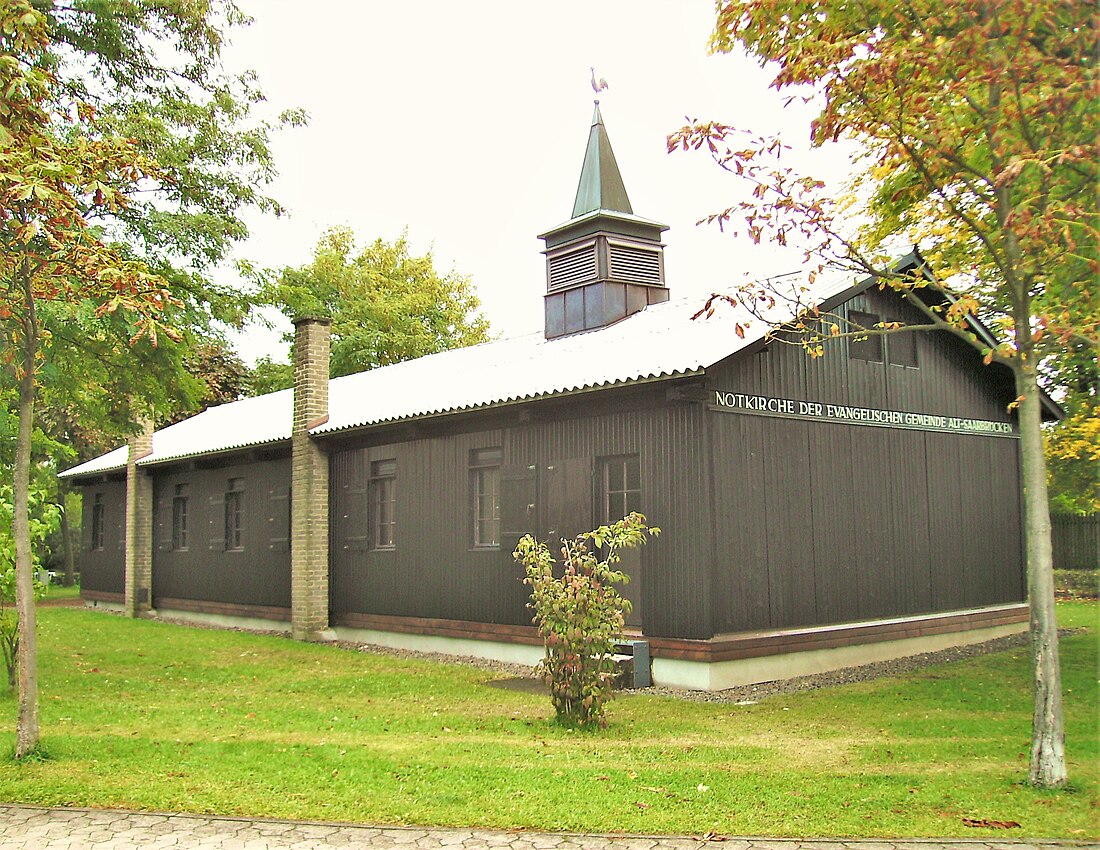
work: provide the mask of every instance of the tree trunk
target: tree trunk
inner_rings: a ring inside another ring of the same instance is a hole
[[[37,344],[34,333],[28,333],[23,343],[22,372],[19,378],[19,402],[14,481],[14,503],[13,532],[16,554],[16,608],[18,620],[18,642],[16,655],[18,694],[18,710],[15,757],[21,759],[34,751],[39,741],[36,639],[36,613],[33,589],[33,571],[29,519],[29,480],[31,460],[31,440],[34,409],[34,373]]]
[[[60,477],[57,481],[57,491],[60,508],[60,525],[62,540],[62,554],[64,566],[64,573],[63,586],[70,587],[75,584],[75,554],[72,537],[72,532],[69,521],[67,506],[67,496],[69,492],[69,487]]]
[[[1019,397],[1020,447],[1023,482],[1029,606],[1034,680],[1034,706],[1032,740],[1028,781],[1033,785],[1042,788],[1061,788],[1067,783],[1053,570],[1050,522],[1045,465],[1041,429],[1041,399],[1032,362],[1023,361],[1015,369]]]

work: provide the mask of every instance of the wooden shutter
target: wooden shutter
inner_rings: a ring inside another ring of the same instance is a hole
[[[538,535],[537,483],[537,467],[533,465],[506,465],[501,468],[500,485],[500,521],[501,549],[509,559],[519,540],[526,533]]]
[[[155,550],[160,551],[171,550],[173,542],[173,496],[164,496],[156,502],[154,516],[154,532]]]
[[[369,484],[364,482],[345,484],[344,508],[341,519],[343,547],[351,551],[363,552],[369,550],[371,539],[371,518],[369,500]]]
[[[291,493],[289,488],[274,488],[269,491],[269,549],[273,551],[285,552],[290,550],[291,540]]]
[[[81,494],[82,505],[81,506],[81,550],[87,552],[92,550],[92,534],[94,506],[94,494],[84,489]]]
[[[585,531],[591,530],[593,526],[593,466],[591,458],[572,458],[554,462],[548,466],[546,487],[547,507],[547,531],[552,549],[556,550],[560,539],[570,539]]]
[[[109,506],[113,504],[118,513],[116,526],[117,530],[117,549],[120,551],[125,551],[126,545],[126,491],[123,490],[121,496],[121,504],[116,504],[112,501],[104,499]],[[110,512],[108,508],[105,508],[105,515]]]
[[[210,550],[224,550],[226,545],[225,534],[225,505],[223,493],[209,498],[208,503],[208,537]]]
[[[917,346],[917,332],[910,331],[890,335],[887,345],[889,360],[891,364],[914,368],[918,367]]]
[[[849,350],[850,358],[873,362],[883,362],[883,335],[874,333],[865,337],[855,337],[849,338]],[[872,330],[880,321],[879,315],[863,311],[851,310],[849,314],[849,321],[863,329]]]

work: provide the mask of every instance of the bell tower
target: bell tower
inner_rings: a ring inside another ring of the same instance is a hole
[[[547,293],[545,297],[545,338],[550,339],[607,326],[654,304],[668,300],[670,294],[665,284],[662,234],[668,226],[634,215],[597,102],[596,103],[571,219],[538,236],[544,241],[547,266]]]

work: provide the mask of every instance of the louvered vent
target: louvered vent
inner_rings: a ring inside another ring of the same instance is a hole
[[[612,279],[617,280],[650,284],[661,284],[661,280],[659,252],[630,246],[610,244],[610,275]]]
[[[548,265],[549,275],[549,287],[553,289],[593,280],[596,278],[596,259],[595,246],[591,245],[582,249],[551,258]]]

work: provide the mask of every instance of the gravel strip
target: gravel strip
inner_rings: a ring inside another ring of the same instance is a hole
[[[474,656],[462,656],[433,652],[426,652],[395,648],[373,644],[344,641],[336,641],[333,645],[352,650],[400,658],[418,659],[441,663],[458,664],[497,673],[503,676],[518,678],[534,678],[534,668],[530,666],[493,660]]]
[[[752,704],[773,696],[899,675],[936,664],[968,659],[991,653],[1026,647],[1029,643],[1029,634],[1022,633],[971,645],[963,646],[797,678],[761,683],[712,692],[662,687],[653,687],[628,691],[636,694],[664,696],[700,702],[743,704]],[[534,679],[532,667],[467,656],[457,656],[400,649],[376,645],[339,641],[338,645],[354,650],[402,658],[415,658],[444,663],[454,663],[494,672],[503,676]],[[1062,629],[1058,636],[1063,637],[1084,631],[1080,629]]]
[[[742,686],[716,692],[696,691],[656,687],[636,690],[635,693],[662,695],[700,702],[714,702],[747,705],[778,695],[902,675],[928,666],[967,659],[1028,646],[1030,639],[1028,632],[990,640],[986,642],[952,648],[801,677]],[[1084,629],[1063,629],[1059,631],[1059,638],[1085,631]]]

